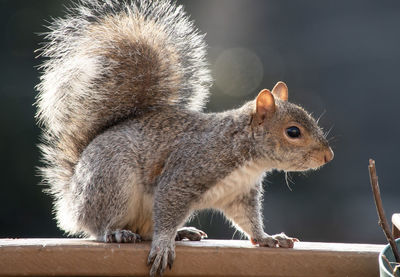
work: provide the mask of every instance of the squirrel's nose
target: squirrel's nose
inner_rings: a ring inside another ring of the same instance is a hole
[[[333,159],[334,155],[334,154],[331,148],[329,147],[324,156],[324,160],[326,164],[327,163],[331,161]]]

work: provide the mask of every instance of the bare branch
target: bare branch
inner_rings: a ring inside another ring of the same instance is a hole
[[[383,230],[393,252],[395,259],[397,263],[400,263],[400,256],[394,239],[392,235],[385,215],[380,194],[380,190],[378,182],[378,177],[376,173],[375,162],[374,160],[370,159],[368,169],[369,167],[370,180],[373,192],[374,198],[379,219],[379,224]]]
[[[390,263],[390,262],[385,255],[382,255],[383,260],[384,260],[389,268],[390,268],[391,272],[394,272],[394,270],[391,264]]]

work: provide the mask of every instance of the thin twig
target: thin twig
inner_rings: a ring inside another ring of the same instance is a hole
[[[386,262],[392,273],[393,271],[394,273],[394,270],[391,264],[390,263],[390,262],[385,255],[382,255],[383,260]]]
[[[378,178],[376,173],[375,162],[374,160],[370,159],[368,169],[369,167],[370,180],[373,192],[374,198],[379,219],[379,224],[383,230],[393,252],[395,259],[397,263],[400,263],[400,256],[394,239],[390,231],[390,230],[384,211],[380,194],[380,190],[378,182]]]
[[[393,276],[400,276],[397,274],[399,271],[400,265],[395,265],[395,267],[393,268],[390,262],[385,255],[382,255],[383,260],[387,263],[387,265],[390,269],[393,274]]]

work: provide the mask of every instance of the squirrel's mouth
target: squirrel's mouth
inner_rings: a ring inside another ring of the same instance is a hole
[[[319,151],[310,156],[309,160],[309,164],[308,169],[312,169],[314,170],[318,169],[324,165],[328,163],[333,159],[334,155],[334,154],[331,148],[329,147],[321,151]]]
[[[301,172],[311,170],[316,170],[322,166],[306,166],[302,165],[294,169],[293,169],[287,171],[297,172]]]
[[[316,153],[308,157],[303,163],[297,164],[286,169],[285,171],[298,171],[298,172],[302,171],[313,170],[317,170],[323,166],[327,163],[329,163],[333,158],[333,152],[330,147],[328,150],[322,152]]]

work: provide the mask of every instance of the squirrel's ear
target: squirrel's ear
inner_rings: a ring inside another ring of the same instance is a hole
[[[286,84],[284,82],[280,81],[273,87],[272,94],[276,97],[283,101],[287,101],[288,99],[288,88]]]
[[[258,95],[256,99],[256,116],[259,123],[262,123],[265,119],[266,118],[270,117],[275,113],[275,109],[276,109],[274,97],[271,92],[267,89],[263,89]]]

